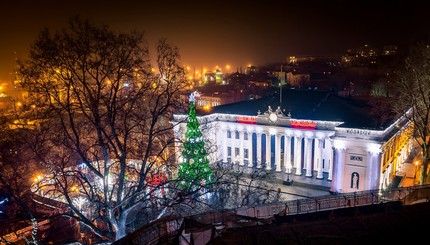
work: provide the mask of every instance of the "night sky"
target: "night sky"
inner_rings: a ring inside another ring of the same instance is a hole
[[[158,39],[165,38],[180,49],[183,64],[197,69],[204,68],[212,69],[217,65],[222,68],[229,64],[232,70],[252,64],[256,66],[274,62],[283,62],[290,55],[339,55],[345,52],[347,48],[356,48],[366,44],[376,47],[392,44],[404,46],[414,43],[418,40],[428,40],[430,32],[428,15],[430,8],[426,7],[426,1],[411,0],[351,1],[344,0],[316,1],[300,0],[290,1],[268,0],[246,1],[165,1],[159,0],[145,1],[117,0],[113,1],[85,0],[64,1],[42,0],[1,0],[0,5],[0,80],[11,80],[16,58],[25,58],[31,44],[44,26],[54,30],[65,26],[68,19],[77,15],[89,19],[97,24],[105,24],[115,30],[129,31],[134,29],[145,32],[148,43],[153,47]]]

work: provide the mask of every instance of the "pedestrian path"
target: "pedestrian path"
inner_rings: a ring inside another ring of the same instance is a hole
[[[268,180],[275,185],[276,189],[280,188],[282,193],[286,194],[282,196],[287,196],[288,200],[300,198],[314,197],[328,195],[330,194],[331,182],[327,180],[327,176],[324,175],[323,179],[317,179],[314,177],[307,177],[303,175],[299,175],[291,174],[285,178],[285,173],[275,173],[276,177]]]
[[[284,200],[293,200],[305,198],[312,198],[322,196],[330,195],[330,191],[319,190],[317,189],[298,186],[293,184],[294,185],[275,184],[274,187],[274,191],[281,190],[281,195]]]
[[[276,193],[280,189],[283,200],[294,200],[304,198],[312,198],[314,197],[330,195],[330,190],[332,182],[327,179],[329,175],[325,172],[322,179],[316,179],[314,176],[310,177],[306,177],[304,172],[302,175],[288,174],[284,172],[280,172],[272,171],[270,177],[266,177],[263,181],[265,181],[271,184],[273,189],[271,191]],[[249,174],[245,174],[242,178],[249,178]]]

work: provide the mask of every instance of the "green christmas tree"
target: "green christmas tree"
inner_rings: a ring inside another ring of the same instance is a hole
[[[183,160],[179,167],[178,174],[178,181],[180,187],[190,192],[198,190],[212,183],[212,171],[209,165],[209,161],[207,158],[207,153],[205,149],[205,143],[202,136],[202,132],[200,130],[200,124],[197,119],[195,104],[195,92],[191,94],[189,99],[190,103],[190,107],[187,125],[187,129],[185,134],[186,138],[183,144],[183,149],[182,154]]]

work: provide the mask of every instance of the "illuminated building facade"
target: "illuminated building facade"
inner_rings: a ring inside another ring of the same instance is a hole
[[[327,91],[303,90],[289,90],[283,89],[282,93],[256,100],[243,101],[214,107],[211,112],[202,112],[199,117],[208,144],[211,148],[209,158],[214,162],[220,162],[235,169],[245,171],[256,168],[274,172],[274,176],[281,181],[298,176],[313,183],[326,183],[330,191],[341,193],[377,189],[389,187],[401,170],[412,150],[412,124],[403,117],[393,120],[382,125],[377,124],[376,116],[371,114],[369,106],[352,98],[344,98]],[[185,123],[175,128],[178,139],[183,137]],[[175,121],[183,120],[186,115],[175,115]]]

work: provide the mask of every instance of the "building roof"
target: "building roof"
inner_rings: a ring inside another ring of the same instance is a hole
[[[372,106],[362,100],[357,99],[353,97],[344,97],[338,96],[335,92],[331,91],[292,89],[282,89],[282,100],[280,101],[281,90],[271,95],[255,100],[249,100],[228,104],[221,105],[213,108],[210,112],[199,111],[200,115],[217,113],[253,116],[257,116],[259,111],[263,113],[268,110],[269,105],[274,111],[279,105],[285,115],[291,114],[291,117],[295,119],[308,120],[333,121],[344,122],[340,127],[352,128],[371,129],[379,130],[387,127],[391,124],[392,120],[383,125],[378,125],[378,121],[371,113]]]

